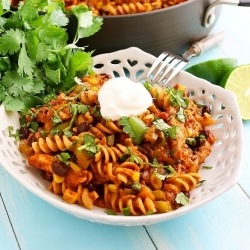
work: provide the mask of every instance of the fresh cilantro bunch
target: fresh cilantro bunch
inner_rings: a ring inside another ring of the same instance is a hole
[[[81,5],[73,7],[70,12],[65,10],[63,2],[40,0],[26,0],[20,3],[17,10],[10,10],[10,0],[1,0],[0,5],[0,104],[3,103],[6,110],[13,111],[22,111],[36,105],[44,103],[44,99],[49,100],[48,95],[56,94],[59,90],[66,91],[75,85],[74,76],[81,77],[91,70],[93,62],[91,55],[92,52],[85,52],[85,47],[78,47],[77,42],[82,38],[90,36],[97,32],[100,28],[103,20],[99,17],[94,17],[87,6]],[[67,44],[68,36],[66,28],[69,21],[68,15],[75,15],[78,21],[78,25],[75,36],[71,44]]]

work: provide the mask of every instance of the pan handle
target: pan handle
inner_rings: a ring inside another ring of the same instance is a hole
[[[203,20],[203,26],[207,28],[209,27],[215,22],[216,18],[215,10],[217,6],[223,4],[241,6],[246,6],[250,7],[250,0],[219,0],[213,3],[209,6],[208,7],[205,12]]]
[[[239,6],[245,6],[250,7],[250,0],[240,0],[239,2]]]

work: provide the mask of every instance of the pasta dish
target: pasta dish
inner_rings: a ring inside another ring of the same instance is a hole
[[[72,6],[80,4],[84,4],[89,6],[92,10],[94,15],[103,16],[109,16],[120,15],[133,14],[152,11],[170,7],[186,1],[187,0],[65,0],[65,5],[67,9],[70,9]]]
[[[77,203],[89,210],[96,206],[106,209],[107,214],[144,215],[169,212],[187,204],[192,190],[202,183],[202,178],[198,172],[201,165],[209,154],[216,139],[206,126],[214,124],[209,106],[197,104],[191,100],[187,87],[176,84],[173,88],[165,88],[145,82],[143,86],[153,99],[152,104],[138,115],[122,116],[118,119],[108,119],[102,116],[102,109],[98,97],[99,91],[111,80],[109,75],[102,74],[84,76],[76,87],[67,93],[59,93],[56,98],[41,106],[32,108],[21,117],[19,133],[20,138],[19,149],[27,158],[28,164],[33,167],[40,169],[43,178],[48,181],[48,189],[57,195],[61,195],[64,201],[71,203]]]
[[[120,15],[133,14],[152,11],[170,7],[188,1],[186,0],[64,0],[65,8],[69,10],[74,6],[83,4],[89,6],[92,10],[94,15],[101,16],[109,16]],[[12,4],[17,7],[20,0],[19,0],[12,0]]]

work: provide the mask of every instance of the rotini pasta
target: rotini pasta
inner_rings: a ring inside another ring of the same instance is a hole
[[[149,1],[141,0],[64,0],[65,5],[66,9],[70,9],[74,6],[83,4],[89,6],[92,10],[94,15],[101,16],[108,16],[132,14],[140,13],[144,12],[148,12],[164,8],[167,8],[184,2],[188,0],[147,0]],[[20,0],[19,0],[12,0],[12,4],[17,7]]]
[[[63,200],[69,203],[76,203],[89,209],[97,206],[105,208],[107,212],[111,210],[115,213],[122,213],[126,215],[144,215],[169,212],[185,204],[189,197],[190,191],[196,188],[202,178],[199,172],[200,165],[210,153],[212,146],[216,139],[206,127],[214,123],[208,106],[198,105],[189,98],[189,94],[185,87],[177,84],[172,88],[164,88],[147,83],[143,84],[153,98],[153,104],[139,115],[133,118],[135,123],[138,119],[144,128],[140,141],[134,140],[138,129],[134,129],[127,116],[115,121],[105,119],[101,115],[98,99],[98,91],[110,77],[105,75],[86,76],[68,95],[62,93],[55,99],[42,106],[32,108],[24,118],[26,122],[20,128],[20,141],[19,150],[27,156],[29,165],[40,169],[44,178],[49,181],[49,190],[57,195],[61,195]]]
[[[156,10],[173,6],[184,2],[188,0],[151,0],[147,1],[141,0],[104,0],[100,1],[96,0],[65,0],[65,5],[67,9],[70,9],[72,6],[81,4],[85,4],[89,6],[90,6],[93,11],[94,14],[99,16],[112,15],[122,15],[139,13],[144,12],[148,12]]]

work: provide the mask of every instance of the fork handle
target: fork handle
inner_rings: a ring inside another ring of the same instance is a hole
[[[220,31],[220,32],[214,34],[206,37],[199,41],[193,44],[190,48],[193,53],[189,55],[189,57],[198,56],[202,53],[208,50],[218,44],[222,41],[225,35],[225,33],[224,31]]]

